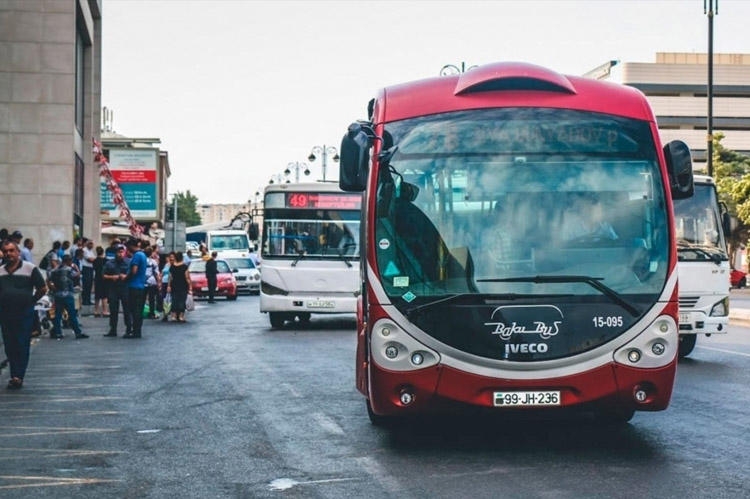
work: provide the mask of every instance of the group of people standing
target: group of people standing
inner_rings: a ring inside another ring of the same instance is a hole
[[[167,304],[171,305],[172,316],[176,322],[184,322],[188,296],[192,294],[190,278],[182,252],[173,252],[160,259],[158,248],[149,247],[145,242],[132,238],[124,244],[116,238],[106,250],[84,238],[75,240],[72,252],[69,243],[55,242],[37,267],[30,253],[34,241],[24,240],[23,251],[20,241],[23,237],[18,230],[10,234],[4,230],[0,242],[0,324],[5,352],[10,366],[10,378],[7,389],[21,389],[28,364],[32,332],[38,328],[38,316],[35,310],[36,303],[49,292],[56,307],[51,338],[62,339],[62,318],[65,313],[77,340],[90,337],[82,331],[78,318],[75,295],[81,291],[81,305],[93,305],[95,317],[109,317],[109,331],[103,336],[116,337],[121,308],[125,329],[124,338],[141,338],[145,309],[149,318],[157,318],[155,312],[163,312],[163,321],[168,321]]]

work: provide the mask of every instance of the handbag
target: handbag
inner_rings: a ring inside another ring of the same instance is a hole
[[[171,293],[166,293],[166,294],[163,301],[163,311],[165,315],[169,314],[171,310],[172,302],[172,300]]]
[[[193,311],[195,307],[194,299],[192,294],[188,294],[187,296],[185,309],[187,310],[185,311]]]

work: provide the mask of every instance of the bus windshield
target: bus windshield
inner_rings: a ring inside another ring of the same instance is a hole
[[[678,257],[680,261],[704,261],[717,259],[728,260],[724,238],[720,223],[719,207],[715,187],[711,184],[696,182],[694,186],[694,197],[674,201],[674,211],[677,240]]]
[[[523,296],[524,303],[553,301],[580,304],[602,303],[626,318],[619,328],[589,333],[597,338],[576,337],[565,353],[589,349],[615,336],[656,300],[665,284],[668,267],[668,223],[665,197],[649,123],[601,114],[559,109],[531,108],[503,108],[446,113],[388,123],[385,128],[396,148],[387,166],[380,166],[376,198],[377,269],[385,291],[395,306],[416,323],[449,344],[483,355],[481,347],[452,337],[446,329],[453,322],[417,312],[448,297],[455,307],[511,302]]]
[[[300,257],[317,259],[346,257],[348,259],[358,258],[360,251],[360,196],[347,194],[270,192],[266,195],[264,212],[262,258],[294,257]],[[357,209],[334,209],[338,206]]]

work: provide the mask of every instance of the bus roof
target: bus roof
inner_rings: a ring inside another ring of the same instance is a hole
[[[566,76],[536,65],[518,62],[500,62],[477,67],[459,75],[434,77],[393,86],[382,89],[377,100],[374,118],[376,122],[390,122],[413,117],[460,110],[505,107],[544,107],[574,109],[608,114],[649,121],[654,121],[654,116],[644,95],[635,88],[615,83],[574,76]]]

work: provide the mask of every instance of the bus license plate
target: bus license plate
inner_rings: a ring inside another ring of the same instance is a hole
[[[333,301],[321,300],[312,300],[307,302],[307,307],[310,308],[335,308],[335,304]]]
[[[688,313],[679,313],[679,321],[681,324],[685,324],[690,323],[690,317]]]
[[[560,391],[515,391],[513,392],[494,392],[494,406],[499,407],[528,407],[551,406],[557,406],[561,405]]]

